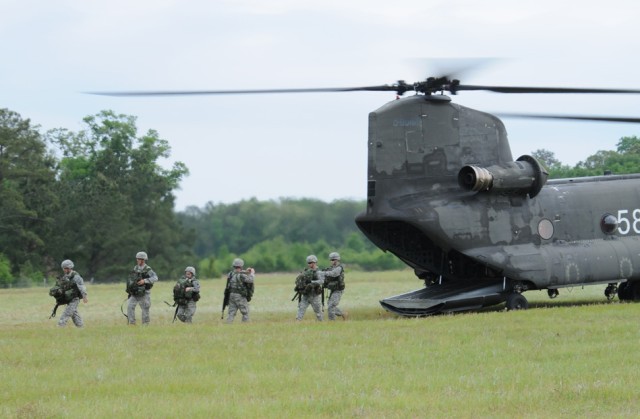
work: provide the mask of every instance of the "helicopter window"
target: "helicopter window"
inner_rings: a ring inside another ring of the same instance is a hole
[[[617,229],[618,225],[618,221],[616,217],[614,215],[610,214],[604,214],[601,219],[600,224],[600,226],[602,230],[605,234],[613,234]]]
[[[543,219],[539,222],[538,227],[538,233],[542,239],[547,240],[549,240],[553,235],[554,231],[554,227],[552,222],[548,219]]]

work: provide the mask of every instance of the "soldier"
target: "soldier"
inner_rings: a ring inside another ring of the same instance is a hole
[[[297,276],[295,290],[299,298],[298,310],[296,320],[301,321],[309,305],[311,305],[318,321],[323,321],[323,316],[321,302],[322,287],[324,280],[323,272],[318,270],[317,263],[317,257],[314,255],[309,255],[306,259],[308,266]]]
[[[174,301],[177,305],[176,314],[177,318],[183,322],[188,323],[192,323],[192,318],[196,310],[196,303],[200,298],[200,284],[196,277],[196,271],[194,267],[189,266],[185,268],[184,276],[180,278],[174,287]]]
[[[243,271],[244,261],[236,257],[233,262],[233,270],[228,274],[227,289],[229,293],[229,306],[227,323],[232,323],[238,310],[242,313],[242,322],[249,322],[249,302],[252,298],[254,286],[255,271],[252,267]]]
[[[142,321],[145,325],[149,324],[150,320],[149,312],[151,303],[150,290],[158,279],[157,274],[145,263],[148,259],[146,252],[141,251],[136,254],[136,265],[131,272],[127,283],[127,287],[126,291],[129,295],[127,312],[127,316],[129,325],[136,325],[135,312],[136,305],[140,304],[142,315]]]
[[[336,252],[329,253],[329,258],[331,262],[331,266],[323,270],[325,278],[324,283],[325,288],[330,289],[330,294],[328,302],[328,316],[329,320],[335,320],[337,316],[341,316],[345,321],[348,315],[346,312],[342,312],[338,305],[345,289],[344,274],[344,269],[340,262],[340,255]]]
[[[63,327],[65,326],[70,317],[77,328],[83,327],[83,321],[78,311],[79,300],[80,296],[85,304],[88,302],[86,288],[84,284],[83,279],[77,272],[73,270],[75,264],[70,260],[64,260],[61,264],[61,268],[63,269],[64,275],[59,278],[57,282],[62,292],[65,294],[67,303],[66,307],[58,322],[58,326]]]

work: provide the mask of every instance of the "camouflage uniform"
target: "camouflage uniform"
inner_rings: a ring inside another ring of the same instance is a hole
[[[75,297],[67,304],[65,309],[58,322],[58,326],[64,327],[69,319],[70,317],[77,328],[81,328],[84,324],[82,319],[78,311],[78,307],[81,297],[86,304],[87,300],[87,292],[82,278],[75,270],[68,270],[59,280],[59,282],[68,281],[74,282],[80,294],[80,297]],[[73,263],[69,266],[73,267]]]
[[[321,299],[322,287],[324,280],[324,276],[322,271],[318,270],[317,265],[317,258],[311,254],[307,259],[308,267],[296,277],[296,286],[295,291],[300,295],[296,320],[298,321],[302,320],[309,305],[311,305],[318,321],[322,321],[323,317]]]
[[[181,321],[187,323],[192,323],[192,318],[196,311],[196,302],[199,300],[200,284],[195,275],[195,269],[192,267],[187,267],[185,271],[185,276],[180,279],[174,288],[174,301],[178,304],[176,317]],[[187,291],[176,300],[176,295],[175,291],[176,287],[183,289],[192,288],[188,291]]]
[[[241,270],[241,266],[233,266],[236,268],[228,274],[229,304],[227,323],[232,323],[238,310],[242,313],[242,322],[247,322],[250,320],[249,315],[249,303],[247,297],[249,297],[247,286],[246,284],[253,284],[255,278],[254,271],[251,267],[246,271]]]
[[[337,315],[346,318],[338,305],[345,289],[344,276],[344,269],[340,262],[338,253],[331,253],[330,256],[332,263],[331,267],[324,269],[324,273],[325,279],[324,283],[325,287],[330,290],[330,294],[328,302],[328,316],[329,320],[335,320]]]
[[[158,278],[155,272],[146,263],[147,258],[145,252],[138,252],[137,260],[144,259],[144,263],[138,264],[134,267],[130,276],[141,277],[144,279],[144,286],[145,290],[136,295],[130,293],[129,296],[127,310],[128,323],[131,325],[136,325],[135,312],[135,307],[139,304],[141,308],[143,324],[150,324],[150,304],[151,306],[150,290],[154,283],[158,281]],[[144,254],[144,258],[138,258],[141,253]]]

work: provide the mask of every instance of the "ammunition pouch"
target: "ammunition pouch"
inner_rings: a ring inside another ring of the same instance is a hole
[[[322,290],[322,288],[320,284],[311,282],[313,283],[310,283],[305,286],[303,294],[309,296],[313,296],[321,294]]]
[[[144,295],[147,289],[146,284],[142,285],[138,285],[137,283],[137,279],[133,279],[129,281],[128,282],[126,289],[127,294],[130,296],[140,297]]]
[[[179,282],[174,286],[173,291],[173,298],[175,303],[179,305],[187,305],[191,301],[197,302],[200,298],[200,293],[192,290],[186,292],[185,290],[189,285],[185,282]]]
[[[325,287],[331,291],[341,291],[345,289],[345,286],[344,282],[340,282],[339,280],[333,280],[326,283]]]

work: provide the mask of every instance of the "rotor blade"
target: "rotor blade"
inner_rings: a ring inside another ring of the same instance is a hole
[[[552,94],[571,93],[607,94],[639,94],[640,90],[626,89],[591,88],[567,88],[545,87],[521,87],[499,86],[460,85],[454,87],[455,92],[463,90],[470,91],[490,91],[500,93],[548,93]]]
[[[128,91],[106,92],[85,92],[89,94],[108,96],[159,96],[204,95],[246,94],[266,94],[289,93],[312,93],[335,92],[368,91],[396,91],[405,87],[402,85],[383,85],[379,86],[348,87],[340,88],[298,88],[276,89],[240,90],[211,90],[157,91]]]
[[[640,123],[640,118],[622,117],[600,116],[590,116],[568,115],[555,115],[533,114],[502,113],[496,113],[497,116],[507,118],[515,118],[538,119],[574,120],[587,121],[608,122],[631,123]]]

